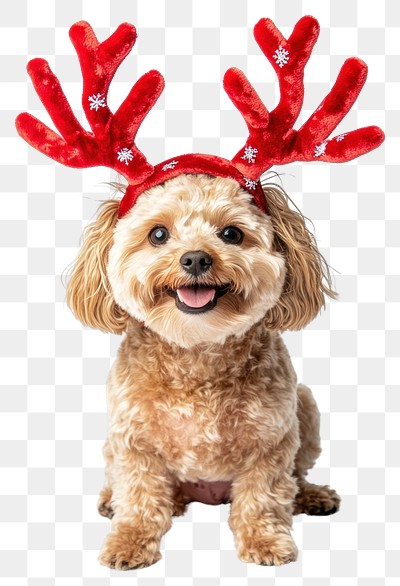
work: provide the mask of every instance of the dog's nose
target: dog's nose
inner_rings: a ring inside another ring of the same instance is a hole
[[[213,261],[212,257],[208,253],[204,251],[190,251],[182,255],[180,259],[180,263],[184,270],[191,274],[191,275],[198,276],[210,269],[212,265]]]

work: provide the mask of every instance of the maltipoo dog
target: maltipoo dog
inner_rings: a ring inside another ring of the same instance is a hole
[[[355,58],[346,60],[331,91],[299,130],[292,129],[303,105],[303,71],[320,31],[315,19],[306,15],[297,24],[287,40],[269,19],[261,19],[254,28],[255,38],[278,76],[281,96],[277,107],[270,113],[242,72],[234,67],[225,73],[224,88],[248,125],[249,138],[231,161],[212,155],[194,154],[180,155],[153,167],[134,142],[140,125],[163,90],[164,80],[157,70],[142,75],[114,114],[107,105],[108,90],[114,73],[135,42],[136,28],[126,23],[100,44],[88,22],[75,23],[69,33],[78,54],[84,78],[82,104],[92,131],[84,129],[74,115],[57,78],[42,58],[28,63],[28,74],[60,134],[25,112],[17,117],[17,132],[34,147],[59,162],[74,167],[105,165],[123,175],[128,182],[122,200],[105,201],[96,220],[88,227],[68,285],[67,301],[81,323],[103,331],[125,334],[108,380],[109,434],[105,447],[106,479],[99,503],[100,514],[111,518],[112,529],[100,554],[100,562],[114,569],[130,569],[148,566],[160,559],[160,540],[171,526],[172,516],[183,514],[188,502],[231,503],[230,522],[240,560],[276,566],[295,560],[298,552],[291,536],[292,514],[328,515],[338,511],[340,499],[333,489],[308,483],[305,477],[320,453],[318,409],[309,389],[298,382],[279,332],[303,328],[317,315],[327,297],[334,297],[329,270],[301,214],[290,205],[282,188],[261,183],[260,177],[270,166],[298,161],[345,162],[378,147],[384,136],[378,127],[369,127],[329,137],[356,99],[366,79],[366,64]]]
[[[339,510],[339,496],[330,488],[307,483],[305,477],[320,453],[318,409],[309,389],[298,383],[279,331],[305,327],[324,304],[324,294],[332,295],[328,270],[301,215],[291,210],[281,189],[265,186],[270,216],[256,208],[250,195],[234,180],[203,175],[181,175],[143,193],[130,213],[118,221],[119,200],[105,202],[95,223],[89,225],[67,290],[69,306],[82,322],[97,329],[125,334],[108,380],[109,435],[105,446],[106,482],[99,503],[99,513],[112,518],[112,528],[99,558],[107,566],[123,569],[147,566],[160,559],[160,539],[170,527],[173,515],[181,515],[191,499],[214,504],[231,502],[230,522],[240,559],[261,564],[282,564],[296,559],[297,550],[290,533],[293,513],[328,515]]]

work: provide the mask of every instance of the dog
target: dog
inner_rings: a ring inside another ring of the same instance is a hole
[[[340,499],[333,489],[308,483],[305,476],[320,454],[319,413],[309,388],[298,383],[280,331],[305,327],[323,307],[325,296],[334,297],[328,266],[320,254],[301,214],[291,209],[284,191],[277,186],[264,186],[270,214],[263,213],[234,179],[197,175],[181,175],[143,193],[131,213],[118,221],[119,199],[104,202],[96,220],[86,228],[84,240],[67,287],[67,302],[78,319],[87,325],[108,332],[125,334],[108,380],[109,435],[105,445],[106,480],[99,502],[99,512],[111,519],[112,527],[99,557],[102,564],[119,570],[149,566],[160,559],[160,539],[170,529],[173,515],[182,515],[190,501],[232,503],[229,521],[240,560],[268,565],[281,565],[296,559],[297,549],[290,532],[293,514],[330,515],[339,509]]]
[[[268,110],[242,71],[233,67],[224,74],[224,88],[246,123],[249,133],[246,143],[232,159],[191,152],[152,166],[135,143],[137,132],[163,90],[164,80],[160,72],[151,70],[139,78],[114,114],[106,103],[111,79],[136,42],[136,27],[125,22],[101,43],[88,23],[81,21],[71,26],[70,37],[79,58],[83,79],[82,108],[92,131],[82,128],[49,64],[41,58],[30,61],[27,69],[37,92],[59,133],[28,113],[20,113],[15,122],[19,135],[36,149],[64,165],[80,168],[106,165],[127,179],[122,198],[104,202],[95,221],[88,226],[67,287],[67,300],[76,317],[86,326],[124,335],[107,384],[109,432],[105,446],[106,476],[98,507],[101,514],[111,519],[112,527],[99,556],[101,564],[120,570],[146,567],[160,560],[160,540],[171,526],[173,515],[182,515],[191,501],[231,504],[229,521],[240,560],[266,565],[280,565],[296,560],[297,548],[291,536],[292,514],[329,515],[339,510],[340,498],[332,488],[308,483],[306,477],[320,453],[318,408],[308,387],[298,383],[280,332],[304,328],[322,309],[327,297],[335,298],[329,267],[322,257],[301,213],[292,206],[282,188],[260,179],[271,166],[299,161],[345,162],[371,151],[384,141],[384,132],[374,125],[330,137],[359,95],[367,76],[367,65],[358,58],[347,58],[332,89],[299,130],[293,129],[304,102],[304,69],[320,32],[316,19],[306,15],[299,20],[287,40],[268,17],[261,19],[254,27],[254,37],[279,78],[280,101],[273,111]]]

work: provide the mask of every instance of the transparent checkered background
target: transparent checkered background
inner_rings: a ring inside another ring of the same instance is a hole
[[[0,241],[0,355],[0,583],[9,586],[113,586],[127,580],[137,586],[297,585],[312,586],[395,586],[400,576],[400,424],[399,349],[400,345],[399,276],[400,230],[399,165],[400,101],[400,9],[397,1],[335,0],[331,2],[263,0],[130,0],[89,1],[11,0],[0,7],[0,153],[1,174]],[[316,482],[331,483],[343,497],[342,510],[331,518],[294,518],[294,535],[300,550],[299,561],[279,569],[239,563],[227,523],[228,508],[194,504],[185,518],[176,520],[163,542],[163,560],[149,569],[124,573],[99,566],[97,554],[110,523],[97,515],[96,502],[103,478],[102,444],[106,433],[105,379],[121,339],[82,328],[66,307],[62,275],[77,253],[81,230],[109,191],[105,183],[114,177],[107,169],[72,170],[59,166],[25,145],[14,130],[14,116],[25,109],[48,121],[25,73],[26,57],[45,56],[54,67],[76,112],[80,115],[81,78],[78,63],[68,37],[68,26],[83,18],[91,22],[102,40],[123,20],[135,23],[140,34],[132,55],[122,65],[111,90],[111,105],[117,107],[139,74],[155,67],[165,74],[167,86],[162,98],[143,124],[138,143],[153,163],[184,152],[208,152],[230,157],[244,144],[245,126],[222,89],[221,76],[230,65],[243,68],[271,109],[278,97],[274,74],[252,38],[252,27],[262,16],[271,16],[286,35],[303,14],[314,14],[321,23],[321,37],[306,70],[305,117],[310,113],[328,91],[346,57],[357,54],[369,63],[370,77],[356,105],[339,128],[343,131],[369,124],[380,124],[388,133],[385,146],[359,160],[339,166],[320,163],[295,164],[281,168],[283,185],[314,223],[319,246],[337,272],[336,283],[341,296],[306,331],[284,335],[300,379],[312,386],[321,411],[323,454],[310,477]]]

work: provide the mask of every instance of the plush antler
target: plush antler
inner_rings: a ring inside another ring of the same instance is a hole
[[[367,75],[367,65],[358,58],[350,58],[345,62],[333,87],[321,104],[302,127],[297,131],[292,128],[300,113],[304,96],[304,69],[319,34],[319,24],[313,17],[305,16],[296,25],[290,37],[286,40],[270,19],[261,19],[254,28],[255,38],[263,52],[276,71],[279,80],[280,94],[280,102],[272,112],[268,112],[255,90],[242,72],[235,68],[229,69],[224,76],[224,87],[229,96],[244,118],[249,130],[249,136],[244,149],[240,150],[232,160],[232,164],[248,177],[257,180],[263,172],[275,164],[284,164],[296,161],[322,160],[332,162],[345,162],[368,152],[380,145],[384,138],[383,132],[378,127],[372,126],[354,131],[329,139],[331,133],[349,111],[357,98],[365,82]]]
[[[92,132],[86,131],[75,117],[57,78],[52,72],[47,62],[42,59],[35,59],[29,62],[28,71],[37,92],[60,134],[56,133],[27,112],[19,115],[16,122],[18,132],[28,142],[43,153],[63,164],[79,168],[104,165],[115,170],[127,178],[130,184],[142,183],[154,170],[134,144],[137,132],[143,120],[158,98],[164,87],[164,79],[158,71],[151,71],[142,76],[134,85],[126,99],[113,115],[107,104],[107,96],[111,81],[119,65],[133,47],[136,39],[136,31],[134,26],[126,23],[119,26],[115,32],[102,43],[99,43],[90,25],[82,20],[70,28],[70,37],[78,55],[82,69],[83,83],[82,105]]]
[[[127,214],[143,192],[180,174],[187,173],[199,173],[232,178],[251,194],[257,206],[266,213],[268,207],[260,180],[261,174],[274,164],[283,164],[298,160],[318,160],[341,162],[357,157],[379,146],[385,137],[379,128],[373,126],[357,130],[329,139],[330,134],[353,105],[366,79],[367,66],[356,57],[346,61],[331,91],[305,124],[297,132],[293,127],[300,113],[304,95],[304,69],[319,34],[319,25],[313,17],[305,16],[297,24],[287,41],[269,19],[260,20],[254,30],[256,40],[278,75],[281,95],[278,106],[269,113],[245,75],[236,68],[228,70],[224,79],[224,88],[243,116],[250,132],[245,147],[231,161],[217,156],[201,154],[180,155],[152,167],[135,145],[136,134],[141,124],[163,90],[164,80],[159,72],[151,71],[142,76],[135,84],[125,100],[114,114],[108,109],[107,96],[109,87],[116,70],[136,41],[136,30],[131,24],[122,24],[105,42],[99,43],[90,25],[81,21],[71,27],[70,36],[80,60],[83,79],[82,104],[92,132],[84,130],[73,113],[57,79],[44,59],[35,59],[28,64],[28,70],[36,90],[60,134],[56,133],[31,115],[26,113],[19,115],[16,122],[18,132],[31,145],[59,162],[72,167],[107,166],[125,176],[129,184],[119,206],[119,218]]]

